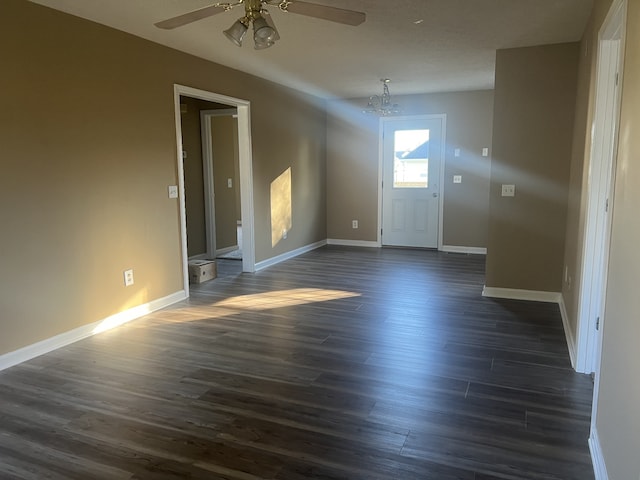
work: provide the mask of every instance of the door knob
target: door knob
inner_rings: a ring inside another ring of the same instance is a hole
[[[434,198],[438,197],[439,194],[438,193],[434,193],[432,194]]]

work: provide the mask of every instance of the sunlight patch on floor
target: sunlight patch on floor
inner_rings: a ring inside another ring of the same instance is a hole
[[[178,323],[226,317],[244,312],[256,312],[315,303],[331,301],[350,298],[358,297],[362,294],[347,291],[312,288],[297,288],[231,297],[211,304],[192,305],[176,310],[171,309],[164,312],[156,313],[156,317],[161,318],[163,323]]]

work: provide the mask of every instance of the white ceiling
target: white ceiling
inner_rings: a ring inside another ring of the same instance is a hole
[[[229,42],[221,33],[243,14],[242,7],[169,31],[156,28],[153,23],[214,3],[208,0],[30,0],[37,3],[106,25],[164,45],[322,97],[364,97],[381,92],[380,78],[391,78],[391,94],[423,93],[493,88],[494,79],[495,51],[499,49],[576,41],[581,38],[594,0],[310,0],[316,3],[366,12],[367,18],[364,24],[353,27],[279,11],[276,7],[269,10],[282,38],[272,48],[256,51],[248,40],[241,49]]]

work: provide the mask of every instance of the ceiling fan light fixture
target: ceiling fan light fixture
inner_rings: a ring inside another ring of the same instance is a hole
[[[254,48],[257,50],[260,50],[268,48],[274,45],[276,43],[274,42],[264,42],[266,43],[255,42]]]
[[[274,36],[273,41],[277,41],[280,40],[280,36],[272,17],[269,12],[265,9],[263,9],[261,13],[263,17],[269,26],[273,29],[275,33]]]
[[[276,39],[277,33],[275,29],[270,25],[264,17],[260,15],[261,16],[256,16],[253,20],[254,37],[254,41],[258,50],[258,45],[262,46],[262,48],[266,48],[274,44]]]
[[[366,18],[366,14],[362,12],[318,4],[301,0],[225,0],[155,23],[156,27],[166,30],[171,30],[233,9],[242,6],[245,11],[245,16],[237,20],[233,25],[223,32],[226,37],[237,46],[241,47],[243,39],[252,23],[253,25],[255,49],[260,50],[273,46],[280,37],[272,18],[265,7],[276,7],[283,12],[289,12],[314,18],[331,21],[342,25],[357,26],[363,23]]]
[[[232,42],[239,47],[241,47],[244,36],[248,29],[248,24],[247,20],[244,16],[243,18],[239,19],[228,29],[223,32],[226,37]]]

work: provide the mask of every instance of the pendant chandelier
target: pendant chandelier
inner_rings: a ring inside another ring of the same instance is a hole
[[[367,106],[363,111],[364,113],[373,115],[384,116],[388,116],[401,113],[399,105],[392,103],[388,85],[392,81],[388,78],[379,79],[383,85],[383,91],[382,95],[374,95],[369,97]]]

